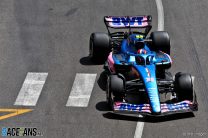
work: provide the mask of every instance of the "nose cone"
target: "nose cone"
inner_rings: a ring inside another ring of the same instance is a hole
[[[141,76],[141,78],[143,78],[144,85],[149,98],[150,104],[152,111],[153,114],[160,114],[161,110],[160,104],[160,100],[158,90],[156,78],[155,69],[155,65],[153,64],[149,65],[143,66],[137,66],[138,71]]]
[[[155,103],[152,105],[152,113],[154,114],[157,113],[155,114],[160,114],[161,113],[160,104],[159,105]],[[158,103],[158,102],[157,101],[157,103]]]
[[[152,113],[160,113],[161,111],[160,104],[159,95],[157,89],[148,89],[148,93],[150,101],[150,104],[152,109]],[[155,87],[155,84],[148,84],[150,85],[154,85]],[[152,81],[151,83],[153,83]]]
[[[161,112],[160,101],[158,89],[157,84],[155,70],[155,65],[148,65],[144,72],[142,72],[143,74],[143,78],[145,78],[144,81],[146,89],[147,92],[149,97],[150,103],[152,109],[152,113],[159,113]]]

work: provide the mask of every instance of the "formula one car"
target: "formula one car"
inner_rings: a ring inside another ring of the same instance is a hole
[[[108,104],[113,111],[117,113],[133,113],[147,115],[163,115],[196,111],[198,110],[198,106],[194,86],[194,77],[187,73],[177,73],[174,78],[168,70],[171,66],[172,61],[170,55],[170,41],[168,33],[164,31],[158,31],[152,32],[149,37],[148,34],[152,28],[151,24],[152,18],[149,14],[148,16],[104,16],[104,22],[108,31],[108,34],[104,33],[91,33],[89,49],[91,59],[96,62],[105,61],[104,68],[108,74],[106,95]],[[111,32],[109,29],[119,30],[121,31]]]

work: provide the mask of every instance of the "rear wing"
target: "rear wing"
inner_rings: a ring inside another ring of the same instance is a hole
[[[137,33],[144,34],[146,37],[152,27],[151,23],[152,21],[152,17],[149,15],[145,15],[143,16],[104,16],[104,22],[107,28],[109,35],[114,35],[114,34],[118,35],[119,34],[123,35],[124,32],[119,32],[111,33],[109,28],[118,29],[129,29],[129,32],[133,32],[131,31],[137,29],[141,31],[142,29],[145,31],[141,32],[137,32]],[[134,33],[136,33],[135,31]]]
[[[106,16],[104,17],[104,21],[107,27],[113,28],[117,29],[115,28],[121,28],[119,29],[126,28],[142,28],[146,27],[151,26],[152,17],[149,15],[147,16]]]

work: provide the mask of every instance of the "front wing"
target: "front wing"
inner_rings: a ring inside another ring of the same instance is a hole
[[[168,104],[170,103],[161,103],[161,114],[158,115],[174,114],[177,113],[181,113],[197,111],[198,109],[198,104],[187,100],[184,100],[184,101],[176,103]],[[150,115],[154,115],[151,110],[151,108],[150,104],[131,104],[123,102],[115,102],[113,106],[113,109],[115,113],[124,113],[137,114]]]

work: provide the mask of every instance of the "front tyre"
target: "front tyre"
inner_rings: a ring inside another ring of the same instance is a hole
[[[178,100],[180,101],[187,100],[194,101],[194,100],[196,97],[194,89],[194,81],[191,75],[186,73],[182,73],[180,72],[176,74],[175,77],[175,88]]]
[[[112,93],[110,87],[111,87],[110,82],[110,77],[108,77],[107,82],[106,96],[106,98],[107,104],[110,109],[112,109],[113,104]]]
[[[124,97],[124,81],[121,76],[117,75],[110,75],[109,77],[108,75],[107,86],[106,97],[108,106],[112,109],[113,103],[114,101],[118,102],[122,102]]]

